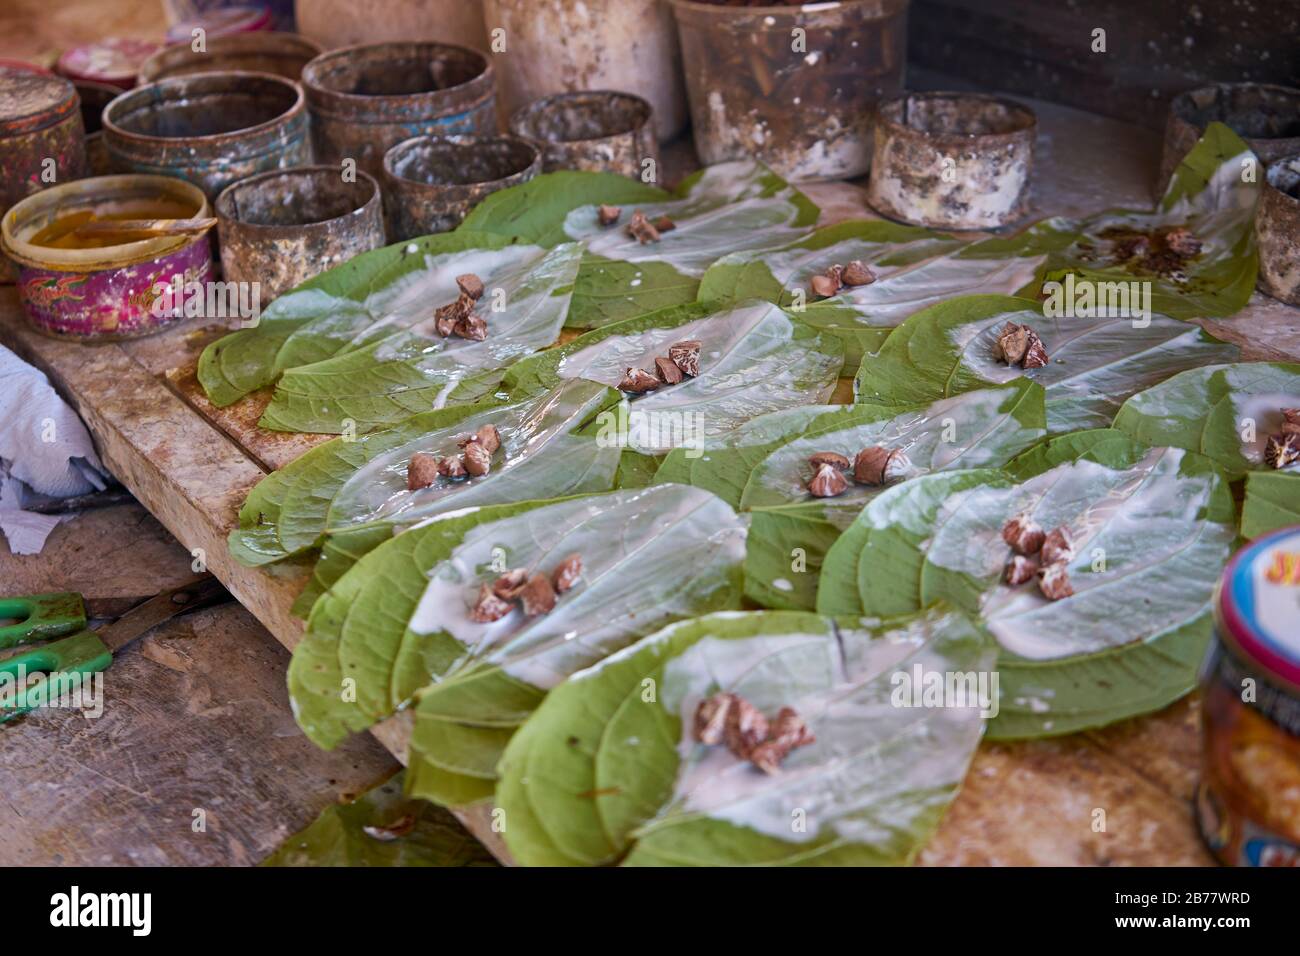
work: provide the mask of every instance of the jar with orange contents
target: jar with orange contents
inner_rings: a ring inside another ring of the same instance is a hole
[[[1300,867],[1300,526],[1262,536],[1243,549],[1227,565],[1216,598],[1216,636],[1202,673],[1203,773],[1195,807],[1202,835],[1218,859],[1231,865]]]

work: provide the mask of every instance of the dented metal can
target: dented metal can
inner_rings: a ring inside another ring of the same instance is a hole
[[[353,179],[345,179],[338,167],[318,165],[266,172],[232,184],[223,191],[215,203],[223,277],[228,281],[258,283],[263,304],[326,270],[342,264],[358,254],[383,246],[385,236],[379,183],[362,171]]]
[[[198,185],[212,201],[227,185],[259,172],[309,163],[312,155],[303,89],[294,81],[271,74],[233,71],[194,74],[161,80],[125,93],[109,104],[104,113],[105,144],[115,171],[175,176]]]
[[[1282,157],[1269,164],[1266,171],[1255,222],[1255,231],[1259,255],[1258,285],[1261,291],[1288,304],[1300,306],[1300,151],[1293,155]]]
[[[872,116],[877,102],[902,90],[906,55],[906,23],[909,0],[850,0],[794,6],[731,6],[687,0],[671,0],[679,32],[697,155],[705,165],[755,156],[791,182],[850,178],[865,173],[871,161]]]
[[[1225,569],[1215,597],[1215,636],[1202,671],[1202,779],[1197,793],[1196,812],[1201,833],[1211,851],[1226,865],[1300,867],[1300,530],[1299,526],[1273,532],[1253,541],[1234,556]]]
[[[497,131],[494,70],[486,55],[468,48],[432,42],[362,44],[328,52],[308,63],[302,76],[312,116],[312,131],[317,160],[328,164],[354,159],[358,168],[382,179],[384,153],[398,143],[415,136],[490,135]]]
[[[455,229],[476,205],[493,192],[529,181],[542,171],[542,157],[538,146],[531,141],[512,136],[478,137],[425,137],[409,138],[390,149],[384,159],[384,187],[392,241],[397,241]]]
[[[611,172],[638,179],[650,174],[647,181],[657,181],[658,147],[650,102],[638,96],[614,91],[587,91],[553,94],[526,105],[511,116],[510,129],[514,135],[536,141],[542,150],[544,172],[567,169]]]
[[[1037,118],[1027,106],[1002,97],[950,92],[909,93],[881,103],[876,117],[874,152],[868,187],[868,202],[884,216],[912,224],[960,230],[979,230],[1008,225],[1023,219],[1028,212]]]

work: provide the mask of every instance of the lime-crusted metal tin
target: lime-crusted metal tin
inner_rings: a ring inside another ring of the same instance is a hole
[[[1300,530],[1299,526],[1264,535],[1237,553],[1226,568],[1216,598],[1216,636],[1202,673],[1203,775],[1197,798],[1197,817],[1207,845],[1223,863],[1246,866],[1300,866]]]

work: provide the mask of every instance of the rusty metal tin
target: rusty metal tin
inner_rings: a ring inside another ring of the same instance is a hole
[[[195,74],[167,79],[131,90],[114,100],[104,111],[104,136],[110,159],[116,171],[168,175],[194,182],[211,200],[232,182],[266,170],[305,164],[311,161],[308,119],[302,88],[292,80],[270,74],[234,71]]]
[[[651,160],[657,166],[659,156],[651,105],[645,99],[632,94],[609,91],[590,91],[553,94],[525,106],[510,117],[510,130],[514,135],[538,142],[542,151],[544,172],[567,169],[612,172],[639,179],[645,170],[645,160]]]
[[[877,114],[873,157],[868,187],[868,201],[880,214],[911,224],[962,230],[989,229],[1014,223],[1027,216],[1037,120],[1032,110],[1015,101],[999,97],[952,92],[908,93],[881,103]]]
[[[850,178],[866,172],[871,160],[872,115],[877,102],[902,90],[906,53],[906,23],[909,0],[849,0],[793,6],[729,6],[685,0],[671,0],[679,31],[696,151],[704,165],[756,156],[792,182]]]
[[[305,65],[323,52],[319,45],[297,34],[276,32],[251,32],[209,38],[204,52],[195,52],[189,42],[178,43],[159,50],[143,63],[139,74],[141,83],[150,83],[158,80],[201,72],[222,71],[243,71],[268,73],[298,80]]]
[[[121,175],[83,179],[56,186],[25,199],[6,213],[0,226],[0,239],[5,253],[18,267],[18,293],[25,317],[35,329],[49,336],[92,342],[125,339],[152,334],[182,321],[189,293],[178,300],[180,314],[155,309],[159,288],[181,275],[183,291],[191,283],[206,284],[211,276],[211,251],[209,236],[170,236],[92,249],[64,249],[31,241],[42,230],[61,219],[87,210],[119,210],[131,216],[162,201],[179,204],[188,217],[210,216],[208,202],[196,186],[168,176]]]
[[[494,70],[486,55],[466,47],[430,42],[364,44],[328,52],[307,64],[302,77],[312,115],[312,133],[318,161],[330,164],[353,158],[359,168],[381,179],[385,151],[404,140],[421,135],[491,135],[497,131]]]
[[[534,142],[513,136],[479,137],[439,137],[425,136],[408,139],[392,147],[384,157],[384,180],[391,239],[397,241],[454,229],[482,199],[493,192],[529,181],[542,170],[542,153]]]
[[[1218,121],[1227,125],[1242,138],[1264,165],[1282,157],[1300,153],[1300,89],[1268,84],[1250,83],[1222,83],[1209,85],[1179,94],[1172,99],[1165,129],[1161,166],[1154,192],[1158,199],[1163,194],[1175,169],[1204,133],[1210,122]]]
[[[1259,257],[1258,287],[1268,295],[1292,305],[1300,306],[1300,151],[1293,155],[1279,158],[1268,165],[1255,222],[1255,228]]]
[[[345,181],[338,167],[318,165],[266,172],[232,184],[224,190],[215,202],[223,276],[228,281],[258,283],[263,304],[326,270],[385,243],[382,203],[378,182],[362,171],[353,181]]]
[[[102,133],[102,116],[104,108],[123,91],[119,88],[103,83],[80,81],[75,83],[80,100],[80,106],[85,134],[85,150],[89,176],[109,175],[112,170]]]

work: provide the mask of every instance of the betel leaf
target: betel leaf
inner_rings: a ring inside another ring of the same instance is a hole
[[[538,247],[512,246],[494,253],[452,254],[425,269],[402,278],[402,305],[356,334],[349,346],[326,359],[286,369],[259,424],[273,430],[336,433],[365,430],[392,423],[424,411],[481,400],[494,390],[508,364],[555,342],[562,327],[582,251],[579,244],[564,244],[548,251]],[[440,337],[432,327],[435,308],[456,299],[455,276],[467,270],[480,275],[487,289],[479,305],[479,314],[488,321],[488,338],[482,341]]]
[[[771,303],[757,301],[738,304],[710,314],[701,304],[666,310],[588,333],[563,346],[521,362],[511,369],[502,385],[513,395],[535,391],[577,378],[617,387],[629,367],[653,369],[655,356],[666,356],[669,345],[684,340],[700,341],[699,376],[635,397],[599,431],[602,441],[619,443],[644,454],[659,455],[681,446],[697,446],[762,414],[793,405],[824,402],[832,392],[842,365],[841,345],[832,337],[816,332]]]
[[[746,595],[766,607],[806,610],[815,608],[817,581],[826,551],[842,530],[850,525],[866,502],[885,489],[851,482],[844,494],[833,498],[816,499],[808,491],[811,455],[831,451],[852,460],[860,450],[877,445],[902,451],[909,459],[903,477],[908,478],[938,471],[1001,466],[1042,439],[1046,430],[1042,388],[1028,381],[981,390],[910,409],[852,405],[816,418],[803,433],[775,446],[749,470],[739,504],[740,510],[752,512],[751,536],[746,559]]]
[[[1186,371],[1130,397],[1115,416],[1114,427],[1147,444],[1174,446],[1197,452],[1213,460],[1233,480],[1252,470],[1265,468],[1264,452],[1267,439],[1282,430],[1284,408],[1300,408],[1300,364],[1276,363],[1241,363],[1212,366]],[[1291,469],[1300,472],[1300,466],[1293,465]]]
[[[511,741],[502,760],[497,802],[508,846],[517,861],[532,865],[881,865],[908,863],[929,837],[959,788],[983,728],[977,694],[918,707],[912,694],[900,694],[900,683],[931,675],[986,675],[994,654],[985,632],[959,613],[931,611],[907,619],[848,623],[800,612],[723,613],[676,623],[585,670],[557,687]],[[720,690],[739,694],[769,717],[789,705],[805,719],[816,740],[789,753],[777,774],[766,775],[722,746],[707,747],[693,739],[694,714],[700,702]]]
[[[368,251],[328,270],[276,298],[261,314],[255,327],[234,332],[207,346],[200,357],[197,376],[211,402],[224,407],[253,391],[273,383],[286,367],[327,359],[349,345],[359,331],[384,319],[390,312],[421,308],[426,312],[431,308],[429,301],[421,301],[421,276],[432,269],[440,275],[457,253],[501,251],[512,244],[510,238],[462,229]]]
[[[1147,448],[1109,431],[1058,440],[1031,452],[1005,472],[984,470],[929,475],[895,486],[872,500],[827,555],[818,594],[818,611],[835,614],[903,613],[942,600],[979,615],[998,642],[1001,704],[989,734],[1000,737],[1029,737],[1068,733],[1157,709],[1180,697],[1195,685],[1197,666],[1209,637],[1211,594],[1235,538],[1233,504],[1225,481],[1208,460],[1176,448]],[[1076,545],[1068,573],[1075,594],[1053,602],[1042,596],[1034,581],[1014,588],[1002,583],[1002,571],[1011,551],[1001,538],[1002,526],[1015,515],[1027,515],[1046,529],[1067,527]]]
[[[260,865],[274,867],[311,867],[334,866],[359,867],[461,867],[498,866],[497,860],[448,812],[426,802],[407,798],[402,791],[401,773],[387,782],[351,800],[328,807],[308,826],[290,837]]]
[[[921,228],[877,220],[856,220],[829,226],[776,251],[732,253],[718,260],[703,277],[699,297],[705,301],[723,301],[759,295],[793,310],[809,325],[836,335],[845,343],[847,360],[854,364],[880,347],[890,330],[921,309],[960,295],[987,293],[1011,294],[1034,285],[1038,268],[1047,260],[1047,248],[1033,229],[1014,240],[992,239],[974,242]],[[810,279],[835,264],[843,265],[856,259],[866,264],[876,277],[872,284],[845,288],[832,298],[818,299],[809,290]]]
[[[1132,394],[1186,369],[1237,358],[1237,348],[1214,339],[1198,327],[1156,314],[1149,318],[1045,317],[1038,302],[1005,296],[968,296],[935,305],[912,316],[889,335],[878,354],[865,357],[855,379],[856,400],[876,404],[914,404],[1027,377],[1046,388],[1049,432],[1060,433],[1109,425],[1120,405]],[[993,351],[999,331],[1008,322],[1027,325],[1039,334],[1051,359],[1045,367],[1027,370],[995,360]]]
[[[346,440],[339,438],[316,447],[257,484],[240,512],[240,527],[230,534],[231,551],[244,564],[261,565],[322,545],[324,538],[376,523],[407,524],[451,509],[610,490],[619,466],[619,449],[601,447],[595,440],[571,434],[617,399],[617,393],[596,384],[576,380],[531,399],[511,404],[486,403],[422,413],[392,427]],[[495,426],[502,442],[488,475],[453,481],[441,477],[432,486],[412,491],[407,488],[407,468],[414,454],[423,453],[442,457],[459,455],[458,440],[486,425]]]
[[[1300,474],[1292,472],[1252,472],[1246,478],[1241,520],[1241,535],[1248,540],[1252,540],[1274,530],[1300,525]]]
[[[439,633],[462,649],[462,656],[419,693],[410,753],[409,792],[452,805],[492,789],[497,761],[514,728],[528,717],[549,689],[569,675],[672,620],[739,605],[745,531],[742,521],[720,499],[699,490],[669,485],[555,505],[467,535],[446,561],[430,571],[429,585],[410,626],[419,633]],[[465,612],[481,581],[496,577],[489,565],[499,549],[507,549],[506,564],[548,571],[569,553],[583,556],[583,582],[546,616],[525,620],[517,613],[489,627],[468,622]]]
[[[507,727],[523,719],[551,681],[668,620],[737,604],[745,528],[729,508],[710,494],[676,485],[558,500],[491,506],[454,512],[402,532],[364,556],[317,600],[289,669],[290,690],[299,724],[314,741],[328,747],[388,716],[436,681],[439,701],[453,720]],[[525,620],[518,611],[492,625],[473,624],[467,616],[481,581],[490,581],[508,567],[548,573],[572,552],[582,555],[584,579],[550,614]]]

